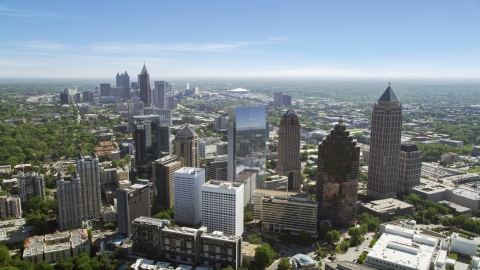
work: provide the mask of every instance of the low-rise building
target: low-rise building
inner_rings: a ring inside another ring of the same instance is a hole
[[[117,214],[115,209],[113,205],[109,205],[105,207],[103,213],[103,222],[106,223],[110,222],[115,223],[117,222]]]
[[[451,241],[450,252],[454,252],[458,254],[470,257],[471,256],[475,256],[477,253],[477,244],[474,240],[470,240],[459,236],[456,232],[451,235]]]
[[[24,261],[30,262],[35,264],[44,260],[43,257],[44,240],[44,236],[32,236],[34,237],[27,238],[24,245],[23,258]]]
[[[83,253],[91,254],[90,253],[90,243],[88,237],[88,233],[86,229],[80,229],[72,231],[71,230],[71,235],[70,239],[72,254],[73,256],[77,256]]]
[[[207,231],[207,227],[201,227],[200,229],[196,229],[183,227],[176,227],[174,228],[163,228],[161,234],[161,239],[163,248],[162,252],[164,257],[171,261],[182,263],[192,264],[197,265],[198,261],[196,256],[199,254],[199,246],[196,244],[199,238],[202,233]]]
[[[365,265],[379,269],[429,270],[438,268],[442,269],[445,267],[444,263],[447,253],[448,245],[444,245],[444,240],[431,236],[423,234],[416,230],[392,225],[387,225],[384,232],[368,254],[364,262]]]
[[[0,196],[0,219],[15,218],[20,218],[22,214],[21,201],[19,197],[14,197]]]
[[[477,192],[469,190],[459,188],[451,190],[447,190],[445,196],[445,200],[447,200],[462,206],[470,208],[473,214],[474,213],[480,209],[479,207],[480,203],[480,194]]]
[[[281,233],[289,232],[293,234],[297,234],[301,231],[304,230],[309,233],[312,237],[318,237],[317,226],[317,215],[318,201],[310,201],[308,194],[303,194],[294,192],[290,192],[269,190],[259,190],[254,193],[254,218],[262,221],[262,226],[261,230],[270,232]]]
[[[438,141],[442,144],[456,147],[462,147],[464,145],[463,141],[449,140],[445,139],[441,139]]]
[[[412,193],[418,194],[422,199],[437,202],[444,200],[445,200],[445,196],[446,190],[450,190],[454,188],[448,186],[433,182],[430,184],[424,184],[416,186],[412,188]]]
[[[414,206],[396,199],[389,198],[387,199],[372,201],[369,203],[362,203],[359,208],[360,213],[366,212],[371,214],[379,218],[382,222],[386,222],[391,220],[395,216],[402,216],[408,214],[414,216]]]
[[[71,257],[71,247],[70,238],[71,236],[69,232],[55,232],[57,233],[49,234],[45,235],[44,248],[44,255],[45,261],[51,263],[55,262],[60,259],[67,259]]]
[[[321,269],[317,262],[310,257],[310,256],[303,254],[300,253],[292,257],[291,261],[292,269],[293,270],[317,270]]]

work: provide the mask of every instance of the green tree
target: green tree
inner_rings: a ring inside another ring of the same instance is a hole
[[[35,270],[53,270],[54,268],[54,267],[45,261],[42,261],[35,264]]]
[[[340,233],[336,230],[331,230],[325,234],[325,241],[333,245],[336,243],[340,240]]]
[[[351,237],[351,243],[352,245],[356,245],[360,244],[363,240],[363,236],[362,232],[359,228],[355,227],[351,227],[350,229],[349,227],[348,233]]]
[[[258,235],[254,234],[250,234],[247,238],[248,238],[248,242],[251,242],[249,243],[257,245],[259,244],[263,241],[262,240]]]
[[[250,222],[254,220],[254,217],[252,212],[245,212],[244,215],[244,222]]]
[[[9,254],[9,249],[4,245],[0,245],[0,264],[4,264],[9,262],[10,260],[11,262],[11,258]]]
[[[291,264],[289,259],[287,258],[281,258],[279,262],[278,267],[277,269],[280,270],[287,270],[291,269]]]
[[[71,164],[67,166],[67,170],[66,174],[70,175],[74,173],[72,172],[74,172],[76,168],[75,165]]]
[[[261,245],[256,248],[255,249],[255,260],[259,269],[263,269],[271,265],[273,262],[276,256],[275,252],[273,250],[269,244],[265,243],[265,244]]]

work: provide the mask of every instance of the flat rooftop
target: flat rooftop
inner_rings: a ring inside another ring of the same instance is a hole
[[[240,182],[234,182],[215,180],[211,180],[202,185],[204,187],[216,188],[221,189],[231,189],[235,190],[242,186],[244,184]]]
[[[377,242],[368,254],[366,259],[374,259],[394,263],[411,269],[428,270],[430,265],[430,261],[436,251],[436,246],[429,245],[416,242],[409,238],[404,237],[387,233],[383,233]],[[404,231],[414,231],[403,228],[398,228]]]
[[[24,251],[23,256],[31,256],[41,254],[43,253],[44,240],[44,236],[34,236],[26,239],[24,247],[25,247]]]
[[[386,212],[393,209],[399,209],[397,208],[404,209],[409,208],[414,206],[396,199],[390,198],[388,199],[387,199],[372,201],[369,203],[365,203],[361,205],[376,212]]]
[[[452,189],[453,188],[440,184],[438,184],[434,183],[436,184],[419,185],[412,188],[423,193],[429,194],[433,194],[441,192],[443,192],[448,189]]]
[[[199,230],[203,230],[204,232],[208,231],[206,227],[202,227],[199,229],[190,228],[184,227],[176,227],[170,228],[166,227],[162,229],[162,232],[169,232],[182,234],[197,235],[197,234]]]
[[[164,219],[153,218],[153,217],[142,216],[138,218],[137,218],[132,222],[137,223],[141,223],[146,225],[159,226],[163,227],[169,224],[169,221]]]
[[[88,234],[86,229],[80,229],[71,232],[71,243],[73,247],[77,247],[78,246],[88,244],[89,246]]]
[[[61,251],[62,250],[69,250],[70,252],[70,242],[64,242],[66,243],[62,243],[51,245],[46,245],[45,248],[45,253]]]
[[[272,196],[286,197],[289,196],[296,196],[300,193],[296,192],[292,192],[276,190],[258,189],[254,192],[259,193],[265,193],[265,195]]]
[[[454,189],[453,192],[453,194],[463,197],[473,200],[480,200],[480,193],[467,190],[463,189]]]
[[[57,233],[50,234],[46,234],[45,237],[45,241],[53,241],[68,238],[70,238],[70,233],[68,232],[55,232]]]
[[[201,236],[201,238],[215,239],[219,239],[232,242],[236,242],[240,240],[241,238],[240,236],[230,235],[226,235],[222,232],[218,231],[215,231],[211,233],[203,233]]]

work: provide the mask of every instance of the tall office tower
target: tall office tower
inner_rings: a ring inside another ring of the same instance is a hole
[[[21,218],[22,216],[21,201],[19,197],[14,197],[0,196],[0,220],[4,220],[8,218],[15,218],[13,219]]]
[[[117,205],[117,213],[118,233],[123,235],[130,236],[131,232],[131,225],[134,220],[139,217],[144,216],[150,217],[150,202],[149,185],[135,184],[126,189],[119,189],[116,191]]]
[[[300,176],[301,171],[300,152],[300,123],[297,115],[293,109],[289,109],[283,116],[280,121],[278,136],[278,161],[276,167],[277,174],[289,177],[288,178],[288,190],[300,190],[300,186],[302,182]]]
[[[209,231],[222,231],[229,235],[241,236],[243,233],[244,199],[244,187],[243,183],[237,182],[231,182],[214,180],[210,180],[202,185],[201,189],[202,195],[202,226],[206,226]]]
[[[206,144],[205,140],[201,139],[199,141],[199,151],[200,157],[204,158],[206,154]]]
[[[291,106],[291,101],[292,99],[290,95],[283,95],[282,98],[282,105],[287,106]]]
[[[131,89],[136,90],[137,90],[138,87],[138,83],[136,82],[131,82]]]
[[[143,116],[144,114],[144,105],[142,101],[137,101],[139,102],[131,102],[127,103],[128,105],[128,118],[129,128],[129,132],[133,132],[134,116]]]
[[[207,157],[205,161],[205,181],[214,180],[228,181],[227,180],[228,156],[226,155],[219,155],[221,156],[217,156]]]
[[[283,92],[281,91],[274,91],[274,97],[273,106],[282,106],[283,102]]]
[[[412,188],[420,184],[422,162],[422,158],[421,153],[415,144],[410,145],[402,144],[400,150],[399,164],[398,185],[398,193],[411,192]]]
[[[103,83],[101,84],[100,85],[100,96],[110,96],[111,94],[111,87],[110,83]]]
[[[168,109],[154,109],[153,111],[155,116],[156,114],[158,117],[159,124],[164,125],[172,126],[172,110]]]
[[[117,89],[119,87],[123,87],[123,72],[121,75],[118,73],[117,72],[116,79],[116,85]]]
[[[17,175],[17,183],[19,191],[19,196],[21,200],[22,205],[25,206],[29,199],[36,196],[40,196],[45,197],[44,188],[44,180],[43,175],[39,174],[35,172],[19,172]]]
[[[176,109],[176,104],[175,95],[173,94],[167,94],[167,109],[173,110]]]
[[[100,216],[101,210],[101,191],[100,170],[99,159],[93,152],[92,155],[83,157],[81,154],[78,156],[76,161],[78,173],[81,180],[82,189],[83,209],[83,214],[84,219],[91,219]]]
[[[184,225],[195,226],[199,225],[201,223],[202,207],[201,203],[202,203],[201,187],[205,182],[205,169],[199,168],[184,167],[174,172],[174,217],[175,223]]]
[[[246,182],[245,189],[248,186],[253,190],[247,193],[252,195],[255,188],[264,188],[266,165],[266,119],[264,106],[248,106],[244,107],[230,107],[229,120],[227,124],[228,132],[228,181],[237,181],[249,179],[251,174],[255,172],[255,181],[249,185]]]
[[[94,95],[92,91],[90,90],[86,91],[84,91],[83,94],[83,101],[86,102],[93,102]]]
[[[359,166],[360,148],[356,145],[357,143],[346,129],[346,126],[340,121],[318,147],[316,194],[316,199],[318,203],[318,220],[330,220],[333,225],[343,227],[355,226],[356,210],[356,206],[358,191],[358,182]]]
[[[173,207],[174,203],[174,172],[179,169],[183,167],[182,163],[176,155],[170,155],[165,157],[158,159],[153,162],[153,173],[152,171],[153,179],[154,201],[155,207],[159,210],[164,210]]]
[[[146,68],[145,63],[144,65],[140,75],[138,75],[138,82],[140,90],[140,100],[144,103],[144,107],[151,107],[151,96],[150,81],[149,74]]]
[[[79,176],[77,172],[75,171],[70,178],[64,177],[60,171],[57,175],[57,191],[59,214],[58,222],[60,231],[77,228],[83,228],[83,210],[82,187],[81,181]]]
[[[220,130],[224,129],[223,130],[227,128],[227,118],[225,117],[215,117],[214,120],[214,130],[216,131]]]
[[[154,82],[155,92],[154,101],[157,108],[163,109],[167,109],[166,100],[167,102],[167,94],[169,86],[168,82],[162,81],[156,81]]]
[[[185,167],[192,167],[196,168],[200,167],[200,158],[199,153],[200,149],[199,140],[197,135],[195,131],[193,130],[187,125],[181,130],[177,133],[173,142],[175,149],[175,154],[182,160]]]
[[[183,83],[182,85],[183,89],[181,90],[185,90],[190,89],[189,83]]]
[[[162,117],[157,115],[150,115],[146,116],[138,116],[134,117],[134,129],[133,136],[135,148],[135,166],[139,175],[144,174],[151,175],[151,166],[153,161],[157,159],[170,154],[172,149],[170,139],[170,129],[168,124],[168,120],[162,119]]]
[[[126,70],[125,73],[123,75],[122,85],[123,87],[123,98],[127,99],[131,98],[130,91],[131,91],[130,84],[130,78]]]
[[[402,125],[402,107],[391,88],[389,83],[388,87],[373,108],[372,115],[370,141],[370,150],[367,191],[367,195],[375,199],[381,199],[396,197],[398,182],[399,160],[400,152]]]

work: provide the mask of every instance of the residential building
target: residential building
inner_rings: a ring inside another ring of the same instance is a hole
[[[205,181],[205,169],[201,168],[184,167],[174,172],[174,219],[176,223],[195,227],[201,223],[202,209],[202,197],[201,188]]]
[[[182,161],[175,155],[170,155],[165,157],[158,159],[153,162],[153,173],[152,171],[153,178],[154,200],[155,207],[160,210],[165,210],[170,208],[174,206],[174,172],[179,169],[183,167]]]
[[[70,229],[79,228],[83,227],[83,210],[82,185],[81,180],[79,176],[76,171],[69,177],[64,177],[60,171],[57,175],[57,186],[58,208],[59,216],[57,222],[60,230],[62,231]]]
[[[228,160],[228,156],[226,155],[221,155],[217,156],[210,156],[205,159],[205,181],[214,180],[228,181],[227,180]]]
[[[244,198],[244,187],[243,183],[211,180],[202,185],[202,225],[207,226],[210,231],[223,231],[228,234],[232,235],[241,236],[243,232]]]
[[[81,189],[82,193],[83,219],[92,219],[100,216],[101,210],[101,191],[100,170],[99,159],[93,152],[91,156],[85,156],[79,155],[76,160],[77,167],[77,171],[81,180]]]
[[[104,223],[112,222],[113,223],[117,223],[117,213],[114,206],[112,205],[108,205],[104,207],[102,218]]]
[[[156,257],[160,256],[162,248],[161,241],[161,230],[170,223],[169,221],[145,216],[142,216],[137,218],[132,222],[131,226],[132,238],[133,242],[132,251],[136,253],[153,256]]]
[[[17,177],[16,175],[19,195],[22,205],[26,206],[26,204],[30,198],[37,196],[45,197],[44,190],[44,180],[43,175],[39,174],[35,172],[18,172]]]
[[[260,188],[264,187],[266,166],[266,136],[267,134],[265,110],[265,106],[247,106],[243,107],[231,107],[229,115],[228,128],[228,171],[227,180],[232,182],[239,181],[239,178],[247,178],[254,172],[256,179],[250,184],[250,193],[253,197],[253,192],[257,187]],[[245,173],[248,177],[243,177]],[[252,197],[245,199],[250,200]]]
[[[88,233],[86,229],[77,229],[79,230],[74,230],[70,232],[70,241],[72,253],[72,256],[78,256],[83,253],[90,254],[90,242],[88,238]]]
[[[193,130],[187,125],[175,135],[173,142],[175,149],[175,153],[183,162],[184,166],[197,168],[200,167],[200,150],[199,139],[195,131]]]
[[[356,210],[356,205],[358,193],[358,178],[360,149],[348,130],[344,124],[340,121],[322,141],[318,148],[317,171],[316,194],[316,199],[318,202],[318,220],[329,220],[333,225],[343,227],[355,226]]]
[[[0,196],[0,220],[3,220],[9,218],[21,218],[22,214],[21,201],[19,197]]]
[[[391,88],[389,83],[388,87],[373,108],[372,115],[370,141],[370,150],[367,191],[367,195],[377,199],[393,198],[397,194],[399,163],[402,126],[402,107]]]
[[[116,197],[117,197],[117,213],[118,233],[122,235],[130,236],[131,232],[131,225],[133,221],[137,218],[141,216],[150,216],[150,201],[149,186],[147,185],[135,184],[126,189],[118,189]]]
[[[167,103],[166,105],[167,99],[167,94],[169,86],[168,82],[162,81],[156,81],[154,82],[155,92],[154,101],[157,108],[163,109],[167,109]]]
[[[146,68],[145,63],[141,72],[138,76],[138,82],[140,90],[140,100],[144,103],[144,107],[151,107],[151,96],[150,79],[149,74]]]
[[[258,190],[254,194],[254,218],[261,221],[261,230],[280,234],[288,232],[296,235],[303,230],[307,232],[314,238],[318,238],[317,225],[317,214],[318,202],[314,201],[310,201],[309,194],[304,194],[293,192],[266,190]]]
[[[359,210],[359,214],[365,212],[369,213],[379,218],[382,222],[386,222],[391,220],[395,216],[403,216],[408,214],[412,216],[414,215],[414,206],[405,202],[392,198],[387,199],[372,201],[369,203],[361,203]]]
[[[293,109],[289,109],[282,117],[280,121],[278,133],[278,159],[276,167],[277,174],[288,177],[288,190],[299,190],[302,183],[300,176],[301,171],[300,152],[300,123],[297,115]]]
[[[204,232],[200,236],[199,243],[199,263],[201,266],[216,269],[223,269],[228,268],[239,269],[242,264],[242,240],[241,236],[227,235],[220,231],[215,231],[211,233]]]
[[[422,162],[422,157],[420,152],[415,144],[408,145],[402,144],[400,151],[399,165],[398,180],[398,193],[410,193],[413,187],[418,186],[420,183],[421,172]]]
[[[282,106],[283,102],[283,92],[281,91],[274,91],[274,95],[273,106]]]
[[[197,229],[182,227],[176,227],[172,228],[164,227],[161,232],[162,255],[167,259],[174,262],[195,265],[199,262],[197,258],[198,258],[199,254],[199,246],[198,244],[200,235],[205,232],[208,228],[204,227]]]
[[[28,238],[25,241],[24,246],[23,257],[22,255],[23,260],[34,264],[44,261],[43,253],[44,245],[44,236],[35,236]]]

